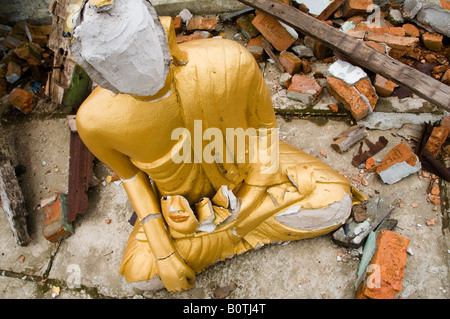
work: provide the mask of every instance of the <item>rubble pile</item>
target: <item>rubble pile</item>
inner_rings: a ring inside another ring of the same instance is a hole
[[[48,77],[48,73],[52,70],[54,53],[47,46],[52,27],[51,25],[38,26],[29,24],[24,21],[21,21],[11,26],[0,24],[0,98],[7,96],[7,102],[25,114],[30,113],[37,103],[38,98],[45,98],[45,89]]]

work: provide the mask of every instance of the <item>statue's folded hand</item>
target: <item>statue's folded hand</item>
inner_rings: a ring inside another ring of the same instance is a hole
[[[167,290],[174,292],[181,292],[193,288],[195,280],[195,272],[188,266],[186,264],[178,254],[179,253],[175,252],[174,253],[165,258],[156,260],[157,270],[158,268],[158,273]]]

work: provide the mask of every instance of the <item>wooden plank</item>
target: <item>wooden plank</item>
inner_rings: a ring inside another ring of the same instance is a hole
[[[238,0],[241,2],[257,9],[269,15],[290,26],[300,32],[313,38],[323,43],[330,48],[339,52],[356,64],[383,76],[399,85],[406,87],[424,99],[450,112],[450,87],[421,72],[398,61],[385,54],[378,51],[358,40],[308,15],[293,7],[277,2],[265,0]]]
[[[14,168],[12,167],[6,147],[2,138],[0,140],[0,196],[4,212],[9,223],[16,242],[20,246],[26,246],[30,243],[31,239],[29,235],[27,225],[28,211],[27,211],[24,198],[16,176]]]
[[[316,18],[319,20],[327,20],[335,11],[339,9],[346,0],[335,0]]]
[[[268,55],[274,62],[281,72],[284,72],[284,68],[276,55],[273,51],[273,48],[269,41],[263,37],[261,38],[262,46],[265,51]]]
[[[77,132],[71,132],[70,149],[69,171],[68,200],[68,222],[71,223],[76,219],[77,215],[83,215],[87,212],[88,206],[88,197],[87,193],[89,186],[89,184],[93,177],[93,162],[95,157],[87,148],[82,141]]]

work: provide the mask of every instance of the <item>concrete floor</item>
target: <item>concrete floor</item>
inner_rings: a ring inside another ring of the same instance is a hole
[[[74,221],[75,234],[57,244],[50,243],[42,235],[43,212],[39,207],[40,200],[56,190],[67,192],[69,153],[69,128],[65,117],[31,116],[5,123],[14,166],[23,165],[27,168],[20,181],[30,214],[29,225],[32,241],[28,247],[17,247],[7,221],[0,208],[0,298],[10,299],[23,298],[95,299],[99,298],[206,299],[213,298],[215,289],[232,285],[236,287],[226,298],[274,299],[350,299],[354,297],[354,287],[360,256],[357,250],[344,248],[332,242],[331,235],[297,242],[271,245],[213,265],[197,277],[194,289],[178,295],[162,290],[155,292],[142,292],[134,290],[118,272],[125,246],[132,228],[128,221],[134,211],[121,185],[105,182],[107,176],[112,174],[103,164],[97,163],[94,174],[100,182],[91,188],[89,194],[90,205],[88,213]],[[350,125],[348,118],[325,117],[287,120],[279,116],[280,137],[285,141],[315,156],[350,178],[354,184],[369,197],[386,197],[397,192],[402,192],[403,209],[397,206],[390,216],[398,220],[396,231],[411,240],[401,298],[444,299],[450,297],[449,273],[450,245],[448,228],[443,227],[443,221],[448,220],[446,204],[433,210],[434,206],[427,201],[427,189],[431,180],[419,172],[393,185],[384,185],[375,174],[363,173],[369,184],[365,186],[355,179],[362,172],[351,165],[351,160],[357,149],[357,145],[345,154],[337,154],[330,146],[335,136]],[[410,142],[400,136],[398,127],[384,130],[374,129],[369,130],[369,138],[373,143],[383,134],[390,144],[374,158],[382,160],[389,150],[402,141]],[[441,194],[447,194],[448,185],[442,181]],[[437,217],[435,226],[427,226],[425,222]],[[52,287],[60,287],[59,295],[52,295]],[[417,208],[412,208],[411,203],[417,203]],[[341,254],[345,262],[338,258]],[[320,155],[323,150],[327,156]]]

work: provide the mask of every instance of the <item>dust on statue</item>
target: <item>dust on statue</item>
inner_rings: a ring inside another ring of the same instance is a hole
[[[350,217],[352,205],[366,199],[364,195],[352,187],[349,181],[319,160],[279,140],[275,113],[265,81],[253,56],[237,42],[217,38],[197,40],[177,45],[172,17],[159,17],[148,0],[80,0],[70,6],[65,33],[70,39],[72,59],[84,69],[98,85],[80,108],[76,117],[77,128],[81,138],[93,154],[119,176],[138,217],[127,244],[120,271],[130,283],[142,290],[165,288],[170,291],[180,292],[194,287],[195,276],[214,263],[274,242],[293,241],[327,234],[341,226]]]

